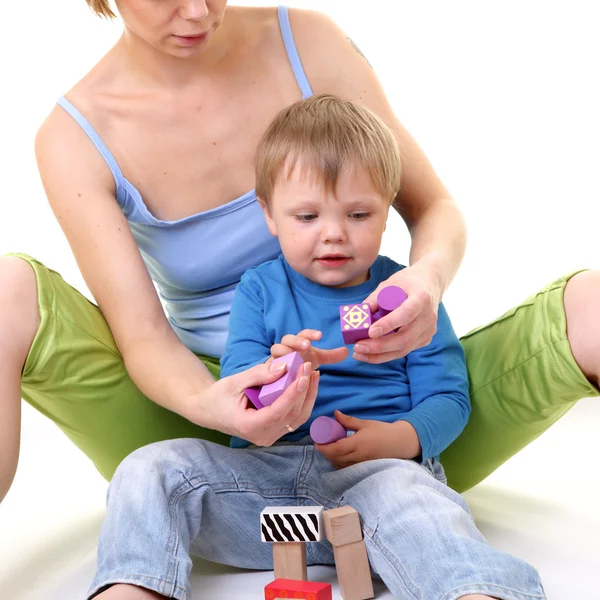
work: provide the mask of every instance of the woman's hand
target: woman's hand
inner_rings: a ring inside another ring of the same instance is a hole
[[[271,349],[271,354],[273,358],[278,358],[295,351],[299,353],[305,362],[311,363],[312,369],[316,370],[323,364],[330,364],[339,362],[347,358],[349,353],[348,349],[344,346],[332,349],[325,349],[317,348],[311,345],[311,341],[319,340],[322,336],[322,332],[310,329],[305,329],[296,335],[290,334],[286,335],[282,338],[281,343],[273,345]]]
[[[353,357],[357,360],[376,364],[403,357],[413,350],[428,345],[436,332],[438,307],[441,300],[441,290],[436,276],[429,268],[416,264],[401,270],[379,285],[376,290],[364,301],[369,303],[373,311],[377,309],[377,295],[382,288],[392,285],[401,287],[407,293],[407,298],[398,308],[376,322],[369,330],[370,339],[360,340],[354,347]],[[387,332],[392,332],[399,327],[398,332],[386,336]]]
[[[199,407],[203,414],[202,425],[239,437],[259,446],[270,446],[289,431],[288,426],[294,430],[307,421],[312,411],[317,394],[319,378],[319,373],[312,370],[310,363],[306,362],[300,367],[296,379],[274,403],[259,410],[251,406],[244,392],[246,388],[268,384],[280,378],[285,371],[286,365],[279,363],[270,368],[272,363],[260,364],[245,371],[221,379],[190,399],[191,403]]]

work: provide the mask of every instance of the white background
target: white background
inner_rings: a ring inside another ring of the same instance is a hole
[[[357,43],[380,76],[397,115],[418,140],[463,210],[469,227],[469,245],[465,261],[445,300],[458,334],[493,318],[563,272],[586,266],[600,267],[598,244],[600,137],[600,89],[598,85],[599,23],[595,2],[472,1],[434,2],[328,0],[287,2],[292,6],[316,8],[329,14]],[[87,293],[67,245],[45,201],[33,155],[33,135],[59,95],[67,91],[117,39],[121,27],[92,17],[83,0],[54,0],[50,2],[10,2],[3,6],[0,24],[1,87],[0,102],[0,252],[20,251],[32,254],[62,273],[66,280]],[[541,568],[550,598],[600,598],[590,582],[600,566],[596,446],[591,439],[600,425],[599,402],[585,400],[557,426],[467,496],[484,531],[497,546],[514,550]],[[87,459],[45,418],[24,406],[21,462],[13,489],[0,508],[0,597],[10,599],[82,598],[89,579],[106,486]],[[407,261],[408,237],[402,221],[394,214],[387,228],[383,252],[402,262]],[[560,520],[554,534],[544,536],[542,527]]]

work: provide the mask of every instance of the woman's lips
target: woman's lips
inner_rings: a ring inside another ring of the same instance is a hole
[[[181,45],[188,46],[192,46],[197,45],[203,42],[208,36],[208,31],[198,35],[188,36],[184,36],[176,35],[174,36],[178,41]]]

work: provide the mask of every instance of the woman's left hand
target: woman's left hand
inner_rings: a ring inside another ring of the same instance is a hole
[[[392,285],[400,287],[406,292],[407,298],[400,307],[374,323],[369,330],[370,339],[361,340],[355,345],[353,357],[357,360],[375,364],[403,357],[413,350],[428,345],[431,341],[437,329],[437,314],[442,292],[434,273],[429,268],[416,264],[401,270],[379,285],[376,290],[364,300],[370,304],[373,311],[377,310],[377,294],[385,287]],[[399,328],[399,332],[385,335]]]

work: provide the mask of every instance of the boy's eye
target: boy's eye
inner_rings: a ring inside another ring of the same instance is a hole
[[[351,213],[350,216],[353,220],[364,220],[370,216],[370,213],[366,212],[354,212],[356,213]]]
[[[318,215],[314,214],[302,214],[300,215],[295,215],[295,217],[298,221],[303,222],[310,222],[316,219]]]

